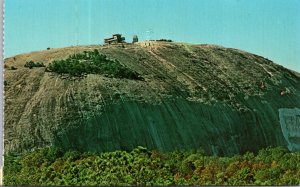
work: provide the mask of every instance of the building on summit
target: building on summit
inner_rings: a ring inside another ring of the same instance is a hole
[[[104,43],[108,44],[112,44],[123,43],[125,42],[125,37],[121,37],[123,36],[120,34],[113,34],[111,38],[106,38],[104,39]]]

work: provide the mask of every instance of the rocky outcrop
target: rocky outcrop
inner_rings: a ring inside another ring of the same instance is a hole
[[[143,43],[127,44],[123,47],[118,45],[108,46],[81,46],[50,50],[19,55],[5,60],[6,67],[5,74],[5,152],[23,152],[45,146],[56,146],[66,149],[76,149],[82,151],[98,151],[129,150],[140,145],[152,149],[167,151],[178,149],[204,149],[208,154],[229,155],[249,151],[255,151],[268,146],[288,146],[284,126],[280,123],[279,112],[282,108],[293,110],[300,107],[300,78],[299,74],[276,64],[262,57],[238,50],[209,45],[196,45],[162,42],[152,42],[150,46]],[[46,71],[44,67],[29,69],[24,67],[25,62],[30,60],[42,62],[46,65],[54,60],[66,58],[68,55],[94,49],[119,62],[143,76],[144,80],[134,80],[110,78],[91,74],[81,79],[72,79],[65,75],[59,75]],[[18,70],[10,70],[11,66],[15,66]]]

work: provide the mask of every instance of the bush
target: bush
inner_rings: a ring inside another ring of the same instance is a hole
[[[5,164],[4,171],[3,171],[5,175],[3,183],[4,182],[5,184],[16,185],[20,184],[20,180],[19,178],[22,167],[20,162],[21,158],[19,156],[15,155],[6,155],[5,158]],[[18,175],[15,175],[16,174]]]
[[[17,70],[17,68],[13,66],[12,65],[10,69],[13,70]]]
[[[133,71],[125,66],[119,63],[119,61],[109,59],[105,54],[100,54],[98,50],[92,51],[85,51],[81,53],[70,55],[67,59],[63,60],[55,60],[47,67],[46,71],[53,72],[60,74],[67,74],[71,76],[81,76],[85,74],[101,74],[107,76],[107,77],[122,78],[138,80],[143,80],[137,72]]]
[[[168,39],[160,39],[155,41],[168,42],[174,42],[172,40]]]
[[[180,151],[176,151],[169,153],[161,153],[157,151],[149,151],[141,146],[129,152],[123,151],[118,151],[94,154],[71,151],[64,153],[57,149],[53,148],[46,148],[22,155],[23,156],[9,155],[5,155],[4,176],[4,184],[7,185],[100,185],[299,185],[300,181],[300,152],[291,153],[281,148],[269,148],[261,150],[257,156],[252,153],[247,153],[241,156],[225,157],[205,156],[202,152]]]
[[[25,63],[24,67],[26,67],[30,69],[32,69],[34,67],[45,67],[45,65],[44,64],[40,62],[36,62],[36,63],[31,60],[31,61]]]

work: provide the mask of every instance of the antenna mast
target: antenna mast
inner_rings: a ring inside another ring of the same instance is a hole
[[[153,29],[148,29],[146,32],[147,39],[149,42],[152,38],[153,32],[154,34]]]

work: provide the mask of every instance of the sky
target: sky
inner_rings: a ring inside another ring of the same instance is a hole
[[[6,58],[17,54],[34,51],[44,50],[48,47],[57,48],[80,45],[103,44],[103,39],[109,37],[115,33],[121,33],[126,37],[126,41],[131,42],[134,34],[138,35],[140,41],[150,39],[159,39],[164,38],[179,42],[184,42],[198,44],[214,44],[239,49],[263,56],[290,69],[300,72],[300,0],[173,0],[5,0],[4,47],[4,54]]]

